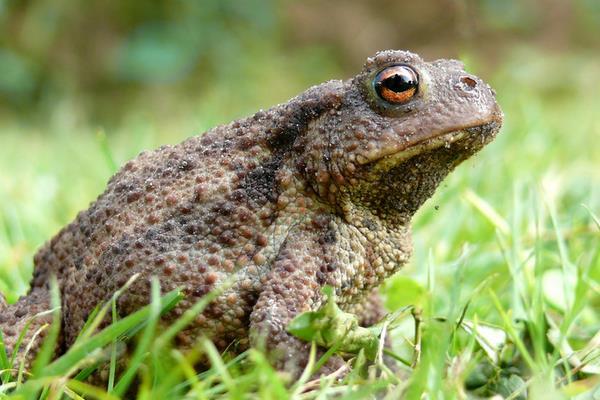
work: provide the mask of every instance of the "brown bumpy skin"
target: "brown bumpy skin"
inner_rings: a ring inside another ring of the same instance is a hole
[[[128,162],[109,182],[104,194],[37,252],[31,293],[12,306],[0,305],[0,326],[10,350],[27,318],[48,307],[48,284],[51,274],[58,278],[62,303],[62,351],[72,344],[91,311],[136,273],[141,275],[119,300],[118,311],[125,316],[149,302],[149,278],[159,277],[163,293],[181,287],[186,298],[163,319],[167,324],[227,278],[233,278],[233,284],[178,336],[178,346],[190,346],[202,333],[210,336],[221,350],[236,341],[238,350],[264,343],[276,367],[297,375],[306,363],[308,345],[286,333],[286,324],[297,314],[322,305],[321,287],[331,284],[341,309],[358,313],[365,324],[373,323],[383,314],[370,294],[386,278],[408,261],[411,249],[409,219],[453,168],[493,139],[503,118],[488,84],[465,72],[459,62],[446,60],[425,62],[412,52],[384,51],[368,59],[362,72],[348,81],[330,81],[311,88],[286,103],[191,138],[175,146],[164,146]],[[389,104],[374,91],[373,79],[383,68],[399,64],[411,67],[418,77],[418,86],[410,100],[402,104]],[[29,332],[46,321],[38,321]]]

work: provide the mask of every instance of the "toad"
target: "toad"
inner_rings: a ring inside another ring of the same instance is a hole
[[[124,165],[110,180],[104,193],[36,253],[31,291],[12,305],[0,304],[0,325],[9,352],[29,317],[50,307],[49,281],[55,275],[60,292],[61,318],[60,353],[72,344],[97,304],[105,302],[135,274],[140,275],[118,299],[117,310],[122,318],[150,302],[150,279],[157,276],[163,293],[179,288],[185,296],[161,321],[167,325],[226,280],[232,283],[177,336],[177,346],[190,347],[200,335],[208,335],[220,350],[235,342],[238,351],[263,343],[275,367],[297,376],[307,362],[309,344],[289,334],[285,326],[301,312],[317,309],[324,303],[323,286],[331,286],[340,309],[356,315],[363,327],[374,323],[384,316],[376,287],[408,261],[411,251],[410,219],[451,170],[493,140],[503,120],[492,89],[479,78],[464,71],[461,62],[450,60],[423,61],[419,56],[405,51],[383,51],[368,59],[361,73],[350,79],[329,81],[311,88],[286,103],[216,128],[178,144],[144,152]],[[39,349],[43,334],[35,338],[33,334],[48,318],[37,318],[27,332],[24,343],[34,340],[28,359]]]

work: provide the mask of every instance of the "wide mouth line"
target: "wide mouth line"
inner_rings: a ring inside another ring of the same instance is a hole
[[[433,137],[423,139],[393,152],[371,160],[367,160],[363,165],[371,164],[375,164],[377,169],[384,168],[388,165],[394,166],[416,156],[443,146],[449,146],[458,141],[467,137],[468,133],[467,129],[458,129],[440,134]]]

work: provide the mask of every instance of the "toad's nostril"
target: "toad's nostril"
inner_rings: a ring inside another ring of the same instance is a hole
[[[476,87],[477,83],[476,80],[467,76],[464,76],[460,78],[461,82],[465,84],[468,88],[472,88]]]

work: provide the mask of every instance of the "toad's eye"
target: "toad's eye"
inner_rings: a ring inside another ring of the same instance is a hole
[[[382,99],[393,104],[404,104],[414,97],[418,88],[418,74],[411,68],[404,65],[394,65],[386,68],[377,74],[373,82],[375,90]]]

